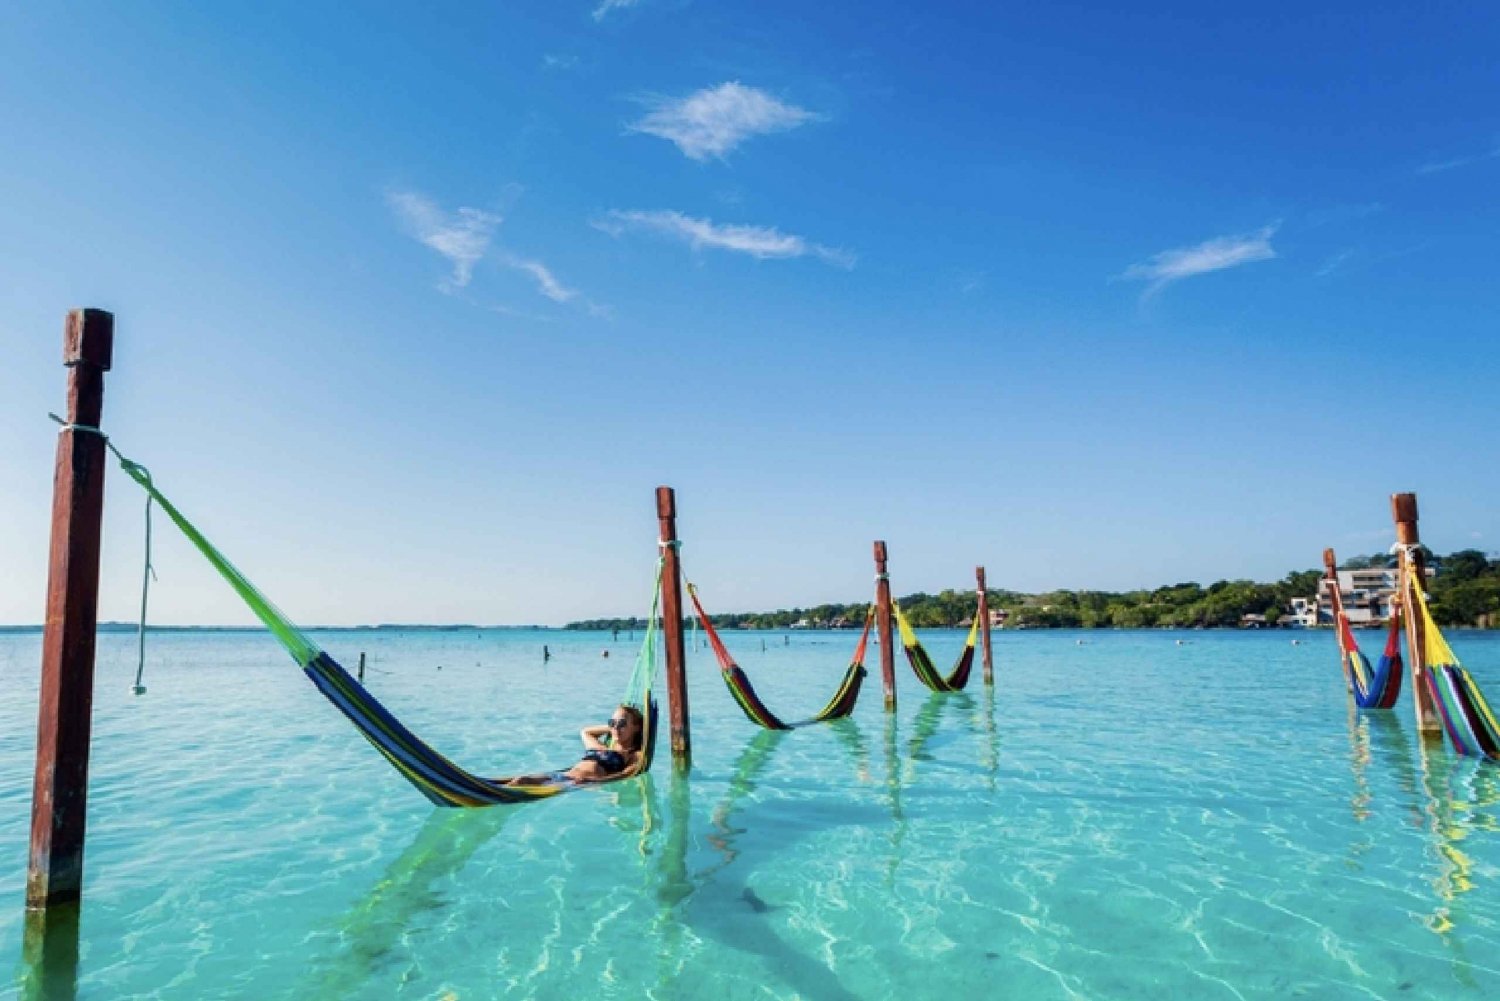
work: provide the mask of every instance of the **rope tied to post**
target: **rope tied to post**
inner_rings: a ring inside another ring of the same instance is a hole
[[[1403,566],[1409,570],[1417,565],[1417,558],[1425,547],[1420,543],[1403,543],[1397,542],[1390,547],[1389,554],[1400,557]],[[1412,586],[1422,591],[1426,597],[1425,584],[1420,574],[1408,576]]]
[[[147,692],[143,682],[146,625],[150,583],[156,576],[151,556],[152,530],[152,507],[155,499],[149,470],[124,456],[110,439],[109,435],[96,426],[68,422],[56,414],[49,412],[48,417],[59,425],[59,433],[66,431],[84,432],[99,437],[119,462],[123,470],[147,490],[145,510],[144,557],[140,616],[138,624],[138,664],[131,693],[141,695]]]

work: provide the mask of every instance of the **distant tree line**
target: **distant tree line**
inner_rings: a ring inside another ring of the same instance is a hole
[[[1007,628],[1069,628],[1238,627],[1246,615],[1259,615],[1272,624],[1290,609],[1291,598],[1316,596],[1321,585],[1321,570],[1294,571],[1276,583],[1222,580],[1206,586],[1190,582],[1127,592],[1057,590],[1039,594],[994,589],[988,592],[989,608],[1007,611]],[[1437,571],[1428,588],[1430,608],[1439,625],[1500,628],[1500,559],[1469,548],[1441,557],[1427,552],[1428,565]],[[818,628],[861,628],[870,603],[853,603],[710,616],[716,627],[783,630],[803,626]],[[976,611],[975,591],[948,589],[937,594],[915,593],[898,599],[904,614],[918,628],[966,626]],[[568,624],[569,629],[638,630],[646,626],[643,618],[587,620]],[[1391,555],[1382,554],[1352,558],[1343,563],[1345,570],[1394,567]]]

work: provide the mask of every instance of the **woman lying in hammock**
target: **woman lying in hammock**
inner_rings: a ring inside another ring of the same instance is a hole
[[[533,785],[604,782],[635,772],[641,760],[641,743],[643,732],[643,716],[637,707],[622,704],[615,710],[608,724],[583,728],[580,735],[585,749],[582,759],[570,769],[547,773],[520,776],[506,780],[506,785]]]

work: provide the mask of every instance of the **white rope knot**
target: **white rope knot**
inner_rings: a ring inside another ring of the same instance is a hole
[[[680,549],[682,545],[681,540],[662,540],[658,542],[658,547],[663,550],[668,549]]]
[[[1404,556],[1409,563],[1415,562],[1415,557],[1419,556],[1424,547],[1420,543],[1408,544],[1403,544],[1398,542],[1390,548],[1389,553],[1394,556]]]
[[[98,427],[71,422],[67,421],[55,413],[49,412],[47,416],[59,425],[59,433],[70,430],[87,432],[98,436],[107,441],[109,436]]]

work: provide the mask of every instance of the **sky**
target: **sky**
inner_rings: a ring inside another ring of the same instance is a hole
[[[103,422],[115,442],[297,622],[561,623],[580,617],[644,614],[656,552],[655,486],[676,487],[685,567],[712,611],[864,600],[871,590],[870,541],[887,539],[896,593],[968,586],[982,563],[993,587],[1123,589],[1226,578],[1270,579],[1319,564],[1322,547],[1367,554],[1391,544],[1390,492],[1418,492],[1424,541],[1438,551],[1500,548],[1495,391],[1500,370],[1500,9],[1488,4],[1264,3],[1220,12],[1191,3],[853,4],[686,0],[521,0],[446,4],[3,4],[0,23],[0,625],[42,621],[55,430],[45,413],[63,406],[62,323],[69,307],[113,310],[117,336]],[[252,617],[164,521],[157,521],[153,622],[238,625]],[[140,602],[143,494],[116,472],[107,489],[100,616],[129,621]]]

